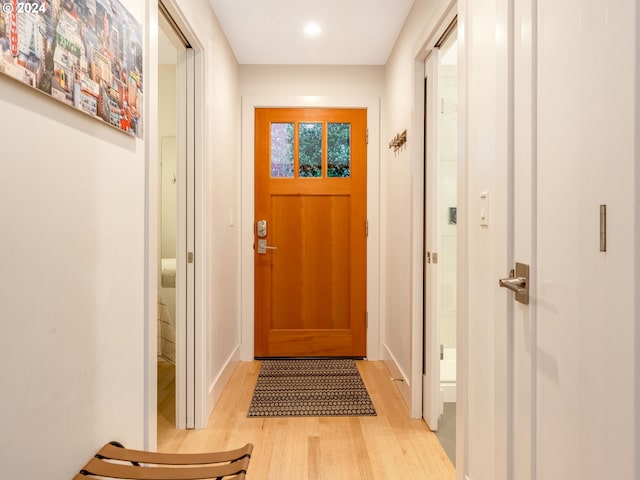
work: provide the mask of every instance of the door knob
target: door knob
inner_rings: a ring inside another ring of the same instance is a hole
[[[525,264],[516,263],[516,268],[510,272],[510,277],[499,280],[499,286],[509,289],[515,293],[515,300],[526,305],[529,305],[529,266]]]

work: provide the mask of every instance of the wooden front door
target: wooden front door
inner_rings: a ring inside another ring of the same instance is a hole
[[[366,350],[366,110],[360,109],[255,109],[255,357],[346,356],[365,357]]]

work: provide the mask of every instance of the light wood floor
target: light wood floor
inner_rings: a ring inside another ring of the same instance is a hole
[[[158,450],[165,452],[195,452],[230,449],[241,446],[249,442],[255,445],[246,480],[338,480],[342,479],[417,480],[455,480],[455,469],[436,438],[423,421],[409,418],[409,413],[383,362],[358,361],[358,367],[377,411],[377,417],[266,418],[248,418],[247,413],[259,370],[259,362],[240,362],[209,419],[208,428],[200,430],[175,430],[173,426],[175,403],[173,399],[173,366],[163,362],[159,364]]]

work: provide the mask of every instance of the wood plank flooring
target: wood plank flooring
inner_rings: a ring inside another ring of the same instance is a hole
[[[195,452],[230,449],[252,442],[255,448],[246,480],[338,480],[342,479],[409,480],[455,480],[455,469],[435,436],[422,420],[412,419],[383,362],[358,361],[357,364],[377,412],[375,417],[263,418],[248,418],[247,413],[259,370],[259,361],[239,363],[212,414],[207,428],[200,430],[176,430],[173,426],[175,406],[173,389],[174,375],[172,366],[164,361],[159,364],[158,379],[158,450],[165,452]]]

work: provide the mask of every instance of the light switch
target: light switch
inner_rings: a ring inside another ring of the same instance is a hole
[[[488,192],[481,192],[480,195],[480,226],[485,226],[483,227],[489,226],[489,203],[488,199],[489,195]]]

